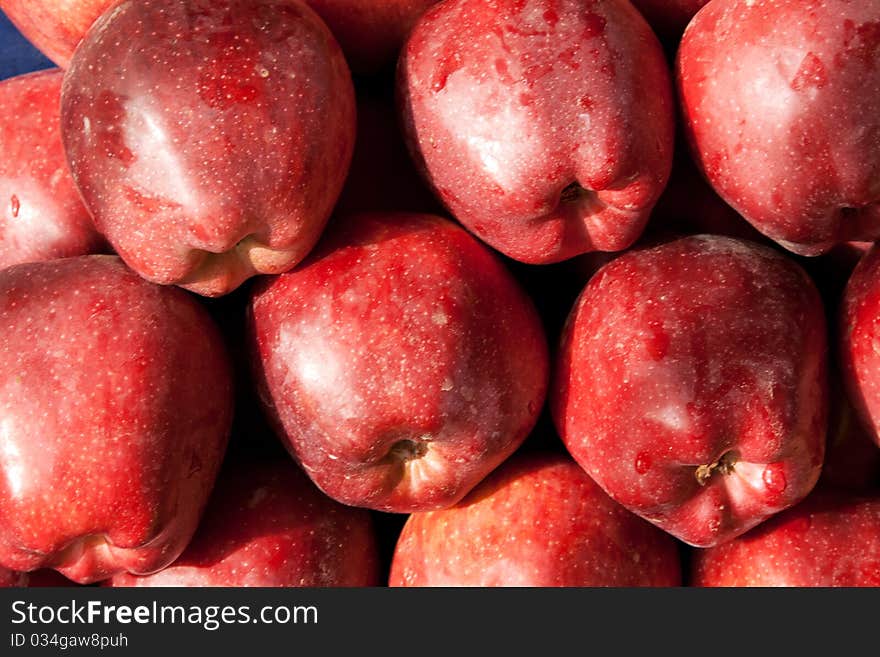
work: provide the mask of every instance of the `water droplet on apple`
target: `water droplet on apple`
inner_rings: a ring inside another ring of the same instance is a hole
[[[20,208],[20,201],[17,195],[13,194],[11,198],[10,203],[11,213],[13,218],[17,218],[19,216]]]
[[[778,494],[784,492],[787,484],[782,465],[780,464],[771,464],[764,469],[762,476],[763,481],[768,491]]]

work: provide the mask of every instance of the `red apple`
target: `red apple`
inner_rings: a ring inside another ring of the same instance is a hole
[[[62,68],[66,68],[76,47],[86,32],[100,15],[118,0],[0,0],[0,7],[26,38]]]
[[[141,577],[125,574],[116,575],[107,583],[114,587],[209,586],[254,587],[339,587],[374,586],[379,584],[377,545],[369,511],[341,505],[323,495],[289,459],[278,461],[251,462],[236,460],[221,474],[197,533],[183,554],[170,566],[154,574]]]
[[[338,223],[307,262],[291,272],[256,283],[249,313],[256,374],[267,406],[289,451],[322,490],[342,503],[395,513],[451,506],[520,446],[533,426],[544,402],[548,366],[547,346],[538,315],[525,294],[490,251],[452,222],[431,215],[363,214]]]
[[[880,586],[880,497],[856,497],[839,492],[817,491],[802,503],[771,519],[763,525],[728,543],[705,550],[695,550],[692,568],[692,585],[706,587],[873,587]]]
[[[153,285],[140,278],[114,256],[83,256],[46,262],[19,265],[0,271],[0,424],[0,565],[23,572],[50,566],[80,584],[97,581],[122,571],[149,573],[167,565],[178,556],[192,536],[222,460],[232,413],[230,369],[220,335],[203,309],[182,290]]]
[[[354,73],[374,73],[394,63],[402,44],[419,17],[439,0],[306,0],[309,5],[322,17],[338,40]]]
[[[713,0],[691,21],[681,43],[678,58],[679,87],[688,136],[700,167],[720,195],[763,233],[799,255],[818,255],[847,240],[872,240],[880,236],[880,8],[878,2],[853,2],[849,0],[818,0],[806,4],[801,0]]]
[[[22,587],[27,585],[27,575],[24,573],[19,573],[0,567],[0,588]]]
[[[667,65],[657,38],[627,0],[597,0],[588,4],[577,0],[448,0],[427,11],[412,32],[399,61],[399,88],[405,129],[412,154],[444,204],[471,231],[504,254],[522,262],[544,264],[564,260],[588,251],[613,251],[627,248],[639,237],[669,175],[673,149],[673,101]]]
[[[98,227],[130,267],[152,282],[177,285],[212,297],[230,292],[255,273],[277,273],[291,268],[311,250],[323,229],[344,182],[353,148],[355,124],[354,96],[350,75],[338,45],[317,15],[297,0],[126,0],[102,16],[78,48],[65,77],[62,93],[62,135],[72,172]]]
[[[840,359],[844,383],[850,400],[865,428],[874,442],[880,445],[880,347],[880,258],[880,252],[875,245],[860,261],[847,284],[841,306],[840,335],[841,344]]]
[[[55,70],[28,74],[0,82],[0,208],[0,268],[22,263],[95,253],[106,248],[79,196],[68,168],[61,141],[58,113],[63,72]]]
[[[515,456],[488,477],[461,502],[450,509],[411,514],[396,545],[389,580],[390,586],[479,586],[580,587],[679,586],[681,581],[678,547],[673,539],[614,502],[567,456],[529,453]]]
[[[562,340],[551,405],[560,435],[573,456],[612,498],[690,545],[707,546],[727,541],[803,498],[817,482],[824,454],[827,411],[826,324],[818,292],[800,267],[774,250],[745,241],[716,236],[697,236],[623,254],[601,269],[587,285],[571,313]]]
[[[338,40],[353,70],[359,73],[373,73],[393,62],[404,39],[420,15],[439,0],[305,0],[328,25]],[[67,67],[75,49],[87,31],[100,15],[119,0],[0,0],[0,7],[30,41],[60,66]]]

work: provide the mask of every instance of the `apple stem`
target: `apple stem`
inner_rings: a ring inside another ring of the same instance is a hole
[[[729,475],[734,471],[734,467],[739,458],[738,452],[733,451],[728,451],[721,456],[718,460],[710,464],[704,464],[697,467],[695,473],[695,477],[700,486],[705,486],[713,475],[716,472],[722,475]]]

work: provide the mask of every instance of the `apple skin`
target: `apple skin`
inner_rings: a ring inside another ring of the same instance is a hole
[[[96,582],[123,570],[146,574],[166,566],[180,554],[193,534],[224,455],[232,413],[232,382],[223,340],[204,309],[182,290],[149,284],[127,268],[116,256],[84,256],[47,262],[17,265],[0,272],[0,328],[5,339],[0,343],[0,565],[22,572],[51,567],[78,583]]]
[[[351,77],[341,51],[326,26],[308,7],[294,0],[125,0],[98,20],[77,49],[63,83],[61,112],[62,136],[73,176],[98,227],[129,266],[152,282],[177,285],[206,296],[224,295],[255,274],[279,273],[297,264],[317,242],[345,180],[354,143],[355,109]]]
[[[601,269],[589,282],[572,310],[562,337],[550,402],[558,431],[570,453],[612,498],[690,545],[707,546],[727,541],[803,498],[818,480],[824,455],[828,406],[825,317],[817,290],[800,267],[771,248],[720,236],[695,236],[623,254]]]
[[[405,44],[398,66],[398,89],[405,133],[413,158],[440,199],[459,221],[484,241],[512,259],[531,264],[547,264],[592,251],[615,251],[627,248],[639,237],[669,176],[673,151],[674,113],[670,75],[659,42],[644,20],[626,0],[599,0],[588,4],[574,0],[448,0],[425,12]]]
[[[61,140],[58,113],[63,73],[57,69],[21,75],[0,82],[0,180],[0,269],[16,264],[96,253],[107,249],[106,243],[96,229],[80,198],[69,171]]]
[[[289,458],[278,461],[235,461],[222,471],[196,535],[182,555],[170,566],[154,574],[140,577],[125,573],[114,576],[106,585],[115,587],[217,587],[355,587],[376,586],[379,582],[377,543],[369,511],[344,506],[324,496]]]
[[[691,585],[703,587],[880,587],[880,499],[876,496],[857,496],[839,491],[818,489],[804,501],[733,541],[705,550],[695,550],[692,562]]]
[[[569,456],[545,453],[519,453],[503,464],[458,504],[448,509],[412,514],[407,521],[397,543],[390,572],[389,585],[395,587],[457,586],[490,587],[526,586],[531,587],[678,586],[682,583],[678,545],[671,537],[613,502]]]
[[[698,165],[719,194],[761,232],[797,254],[815,256],[844,241],[872,240],[880,236],[880,54],[880,6],[875,2],[852,2],[848,0],[814,0],[807,5],[801,0],[715,0],[705,7],[688,26],[679,48],[677,65],[678,85],[687,133]]]
[[[286,447],[324,493],[344,504],[401,513],[445,507],[455,503],[520,446],[533,427],[544,403],[548,374],[547,344],[540,320],[529,299],[491,252],[453,222],[431,215],[360,214],[339,222],[310,258],[294,271],[256,283],[248,313],[256,383]]]
[[[352,69],[357,73],[372,74],[393,63],[406,36],[420,15],[439,0],[306,0],[307,4],[321,16],[339,42]],[[118,0],[0,0],[0,8],[29,40],[58,65],[65,68],[69,65],[74,50],[88,30],[101,14]]]
[[[27,573],[20,573],[0,567],[0,588],[5,588],[22,587],[27,585]]]
[[[117,0],[0,0],[0,8],[25,37],[56,64],[63,68],[67,67],[74,51],[86,32],[100,15]]]
[[[844,291],[840,314],[840,361],[845,390],[863,426],[872,440],[880,447],[880,359],[876,347],[880,334],[878,319],[880,315],[880,252],[875,245],[864,255],[855,268]]]

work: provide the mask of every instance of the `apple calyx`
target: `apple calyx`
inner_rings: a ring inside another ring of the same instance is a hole
[[[727,451],[715,462],[708,464],[699,465],[695,471],[695,477],[700,486],[706,486],[714,474],[729,475],[733,473],[735,469],[735,465],[740,459],[739,453],[734,450]]]
[[[403,439],[394,443],[389,450],[388,455],[388,459],[405,463],[417,459],[421,458],[426,455],[428,451],[428,447],[424,442],[420,442],[409,439]]]
[[[564,204],[573,203],[585,196],[591,194],[591,192],[583,187],[577,182],[575,181],[566,186],[562,191],[560,195],[560,203]]]

